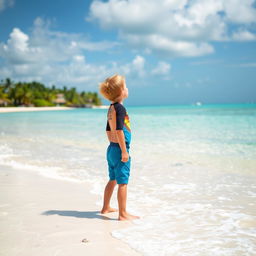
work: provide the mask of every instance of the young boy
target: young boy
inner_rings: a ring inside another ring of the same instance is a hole
[[[108,78],[100,84],[100,93],[107,99],[111,101],[107,116],[107,120],[106,131],[108,139],[110,143],[107,149],[107,157],[109,176],[110,179],[105,188],[104,195],[104,203],[101,212],[103,214],[118,211],[110,207],[110,201],[116,182],[118,185],[118,192],[117,194],[119,210],[119,215],[118,220],[130,220],[139,218],[140,217],[129,214],[126,210],[127,190],[127,186],[130,174],[130,168],[131,158],[129,155],[129,151],[131,139],[131,133],[129,117],[123,104],[123,100],[128,97],[128,89],[126,85],[124,77],[119,75],[115,75]]]

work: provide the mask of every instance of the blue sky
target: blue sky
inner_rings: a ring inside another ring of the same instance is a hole
[[[125,0],[90,1],[75,0],[71,1],[27,0],[0,0],[0,79],[11,78],[15,81],[30,81],[35,80],[50,86],[54,84],[58,87],[76,87],[78,91],[98,91],[98,83],[102,81],[108,76],[119,73],[125,76],[129,90],[129,98],[125,100],[125,105],[155,105],[178,104],[192,104],[199,101],[203,103],[247,103],[256,102],[256,5],[254,0]],[[104,105],[109,103],[103,100]]]

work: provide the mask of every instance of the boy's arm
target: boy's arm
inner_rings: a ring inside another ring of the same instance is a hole
[[[116,131],[112,131],[116,133],[116,135],[119,145],[121,149],[122,154],[122,158],[121,161],[125,162],[129,160],[129,155],[126,148],[125,139],[124,134],[122,130],[114,130]],[[106,132],[110,143],[111,140],[110,137],[110,132],[108,131]]]
[[[123,162],[127,162],[129,159],[129,155],[126,148],[125,139],[123,130],[116,130],[116,133],[118,141],[120,147],[122,152],[122,156],[121,161]]]
[[[121,149],[122,153],[125,152],[127,152],[125,141],[125,138],[123,130],[116,130],[116,133],[119,145]]]
[[[109,142],[111,142],[111,132],[110,131],[106,131],[106,132]]]

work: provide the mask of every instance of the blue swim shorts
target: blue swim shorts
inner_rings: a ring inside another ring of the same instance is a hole
[[[119,184],[128,184],[129,177],[130,175],[130,170],[131,158],[129,155],[129,160],[126,162],[122,162],[121,159],[121,149],[118,143],[110,142],[110,143],[107,149],[107,157],[109,176],[110,180],[116,180],[118,185]],[[126,144],[126,148],[128,153],[129,153],[129,146],[130,145]]]

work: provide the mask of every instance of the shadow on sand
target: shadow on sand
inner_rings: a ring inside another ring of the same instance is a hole
[[[116,220],[118,219],[110,218],[100,214],[100,211],[81,211],[63,210],[49,210],[44,212],[43,211],[42,215],[48,215],[46,216],[53,215],[57,215],[70,217],[83,218],[93,219],[110,220]]]

